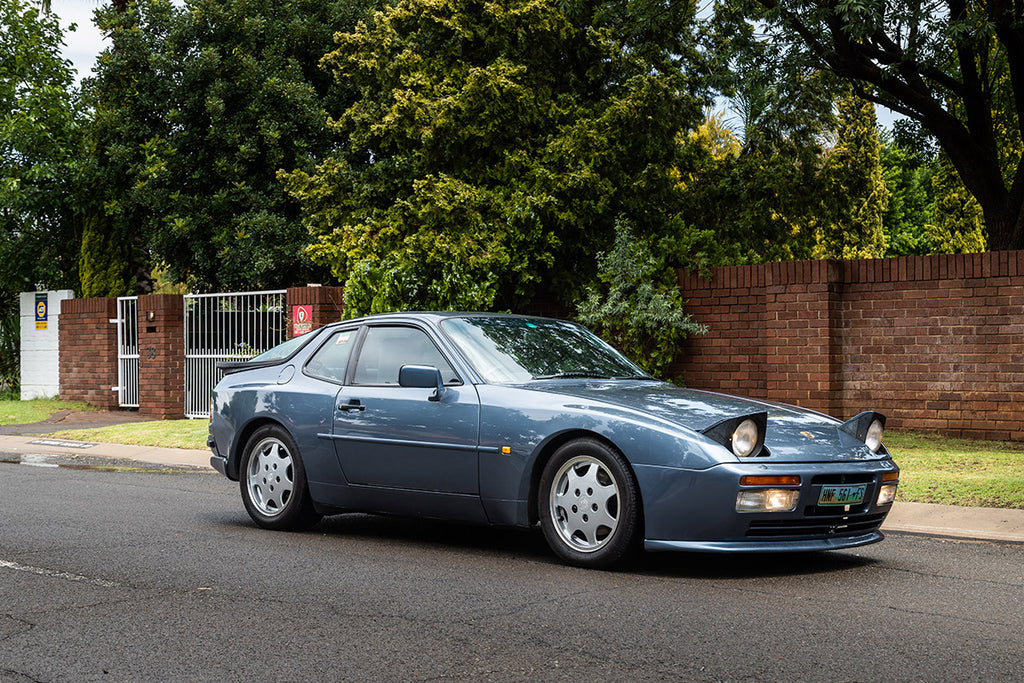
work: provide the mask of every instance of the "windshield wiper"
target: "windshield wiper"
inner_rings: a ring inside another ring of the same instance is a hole
[[[530,379],[535,380],[547,380],[552,379],[577,378],[613,379],[611,376],[596,374],[585,372],[575,371],[577,372],[567,372],[541,376],[535,376]]]

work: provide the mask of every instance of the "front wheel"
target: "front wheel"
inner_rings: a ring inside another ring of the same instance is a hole
[[[278,530],[293,530],[307,528],[319,520],[321,516],[314,510],[307,486],[304,469],[297,447],[288,433],[278,426],[268,425],[256,430],[248,441],[242,458],[240,484],[243,501],[247,511],[253,520],[261,527]]]
[[[538,499],[538,512],[545,538],[552,550],[564,560],[578,566],[593,568],[607,568],[622,560],[633,550],[638,530],[638,491],[632,473],[621,455],[601,442],[591,439],[580,439],[566,444],[559,448],[545,466],[541,478]]]

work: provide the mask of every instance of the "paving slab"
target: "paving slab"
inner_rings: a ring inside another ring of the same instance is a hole
[[[995,508],[962,507],[934,504],[897,501],[883,526],[883,530],[939,536],[1020,543],[1024,543],[1024,510]]]
[[[55,455],[103,457],[165,465],[190,467],[215,472],[209,463],[211,454],[209,449],[192,449],[164,448],[78,441],[54,438],[44,435],[40,436],[0,435],[0,452],[21,455]]]

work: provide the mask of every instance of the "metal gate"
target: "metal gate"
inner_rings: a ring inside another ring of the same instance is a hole
[[[139,408],[139,354],[137,297],[119,297],[117,301],[117,318],[111,321],[117,324],[117,354],[118,386],[113,388],[118,392],[118,403],[120,407]]]
[[[218,361],[248,359],[283,342],[286,335],[285,290],[223,294],[185,295],[184,300],[185,365],[185,416],[189,418],[209,418],[209,402],[212,389],[223,374],[215,368]]]

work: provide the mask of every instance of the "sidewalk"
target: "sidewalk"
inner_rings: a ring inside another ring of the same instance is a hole
[[[1024,543],[1024,510],[1012,509],[971,508],[897,501],[883,526],[883,531],[953,538],[1018,543]],[[19,456],[47,455],[82,456],[122,459],[161,465],[193,467],[202,471],[215,472],[209,465],[210,450],[199,450],[132,446],[114,444],[65,441],[43,436],[0,435],[0,454],[15,454]]]
[[[210,465],[211,450],[166,448],[72,441],[52,438],[46,435],[27,436],[13,435],[0,435],[0,454],[16,454],[21,456],[40,455],[85,456],[130,460],[153,464],[192,467],[211,472],[215,472]]]

